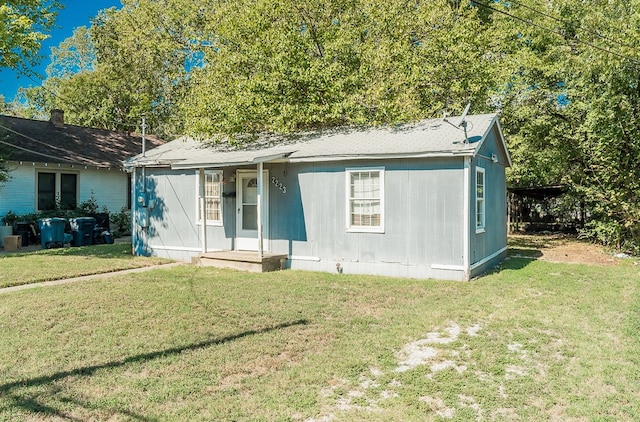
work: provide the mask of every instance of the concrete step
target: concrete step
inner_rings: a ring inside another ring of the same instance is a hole
[[[205,253],[193,258],[192,262],[197,265],[232,269],[251,272],[266,272],[286,269],[287,254],[264,254],[262,258],[259,257],[257,252],[249,251],[218,251]]]

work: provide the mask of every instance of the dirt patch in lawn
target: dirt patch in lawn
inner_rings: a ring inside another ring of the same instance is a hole
[[[509,256],[533,258],[553,262],[559,262],[578,263],[600,265],[614,265],[619,259],[614,256],[614,253],[606,250],[601,246],[577,239],[575,236],[563,234],[527,235],[517,234],[515,235],[510,235],[508,240],[509,248]]]

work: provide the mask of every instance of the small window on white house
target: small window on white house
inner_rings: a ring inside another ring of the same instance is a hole
[[[365,169],[346,169],[347,215],[347,230],[355,232],[384,232],[384,168],[369,168]]]
[[[206,224],[222,224],[222,182],[223,176],[221,171],[205,171],[204,178],[204,198],[206,211]],[[198,217],[198,221],[202,223],[202,211],[200,201],[197,201]],[[197,196],[199,199],[200,193],[199,183],[198,182],[197,191]]]
[[[478,167],[476,169],[476,232],[483,232],[485,228],[485,169]]]

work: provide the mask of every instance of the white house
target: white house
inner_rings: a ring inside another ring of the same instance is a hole
[[[130,176],[123,168],[122,161],[141,152],[141,136],[65,124],[63,111],[53,110],[50,122],[6,116],[0,116],[0,158],[4,159],[9,170],[10,179],[0,187],[0,218],[10,211],[18,215],[54,209],[57,204],[63,208],[72,209],[93,195],[100,207],[105,206],[110,211],[118,212],[130,204]],[[149,148],[163,144],[158,138],[146,137]]]

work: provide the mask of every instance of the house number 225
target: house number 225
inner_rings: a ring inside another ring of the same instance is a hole
[[[271,178],[271,182],[281,190],[283,194],[286,194],[287,189],[286,188],[277,178],[273,177]]]

